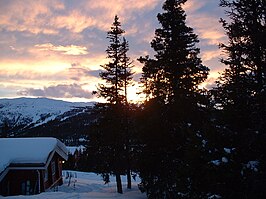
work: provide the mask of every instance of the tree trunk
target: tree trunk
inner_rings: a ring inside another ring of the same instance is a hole
[[[127,188],[130,189],[132,188],[132,186],[131,183],[132,185],[131,180],[131,173],[130,169],[127,169]]]
[[[117,190],[118,193],[123,194],[122,185],[121,177],[120,174],[115,174],[116,178]]]

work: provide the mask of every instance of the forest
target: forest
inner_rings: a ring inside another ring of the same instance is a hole
[[[102,70],[99,75],[104,83],[99,84],[94,94],[105,99],[106,103],[97,103],[93,110],[97,118],[89,129],[87,148],[80,160],[77,169],[91,171],[101,174],[106,184],[110,181],[110,176],[115,176],[118,193],[123,193],[121,181],[121,175],[127,175],[127,188],[131,189],[131,179],[138,175],[141,180],[138,188],[151,199],[176,199],[180,198],[193,199],[207,198],[246,199],[259,199],[266,198],[266,125],[266,32],[266,0],[220,0],[220,6],[225,9],[226,19],[219,19],[228,41],[219,45],[220,49],[227,55],[220,60],[226,67],[217,80],[215,88],[208,90],[199,86],[208,78],[209,70],[208,66],[203,65],[200,57],[199,40],[192,27],[187,26],[186,14],[182,6],[187,0],[166,0],[163,5],[163,12],[157,15],[159,25],[150,44],[155,56],[140,56],[138,60],[143,66],[141,80],[142,89],[145,96],[145,102],[137,104],[130,103],[127,98],[128,88],[132,85],[134,63],[128,55],[130,45],[124,36],[125,31],[120,22],[119,16],[115,16],[107,35],[109,45],[106,51],[109,62],[101,66]]]

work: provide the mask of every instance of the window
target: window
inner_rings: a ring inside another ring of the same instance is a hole
[[[26,184],[27,183],[23,182],[21,184],[21,194],[24,195],[26,194]]]
[[[30,195],[30,181],[28,179],[26,182],[26,195]]]
[[[28,180],[21,183],[21,193],[24,195],[30,195],[31,193],[31,191],[30,180]]]

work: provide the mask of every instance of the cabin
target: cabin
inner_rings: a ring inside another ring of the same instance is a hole
[[[0,195],[4,196],[21,195],[31,195],[40,193],[63,184],[62,176],[62,163],[68,159],[68,152],[65,145],[62,142],[55,138],[0,138]]]

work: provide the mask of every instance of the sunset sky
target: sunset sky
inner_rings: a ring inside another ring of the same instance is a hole
[[[140,76],[142,65],[135,59],[141,56],[155,54],[150,47],[150,42],[154,35],[155,28],[160,27],[156,17],[158,13],[162,11],[163,0],[0,0],[0,98],[27,97],[44,97],[74,101],[95,101],[95,96],[90,95],[100,81],[98,76],[101,65],[107,63],[105,51],[109,43],[106,34],[110,27],[116,14],[119,16],[123,28],[126,32],[125,36],[129,42],[130,48],[128,55],[134,60],[135,82]],[[218,61],[222,54],[218,47],[219,42],[226,42],[227,39],[218,18],[224,17],[224,10],[218,6],[220,0],[189,0],[185,6],[188,25],[194,28],[194,32],[199,35],[202,62],[211,69],[210,76],[204,86],[210,88],[219,71],[223,70],[224,66]],[[135,92],[138,86],[137,82],[128,97],[132,100],[136,100]]]

